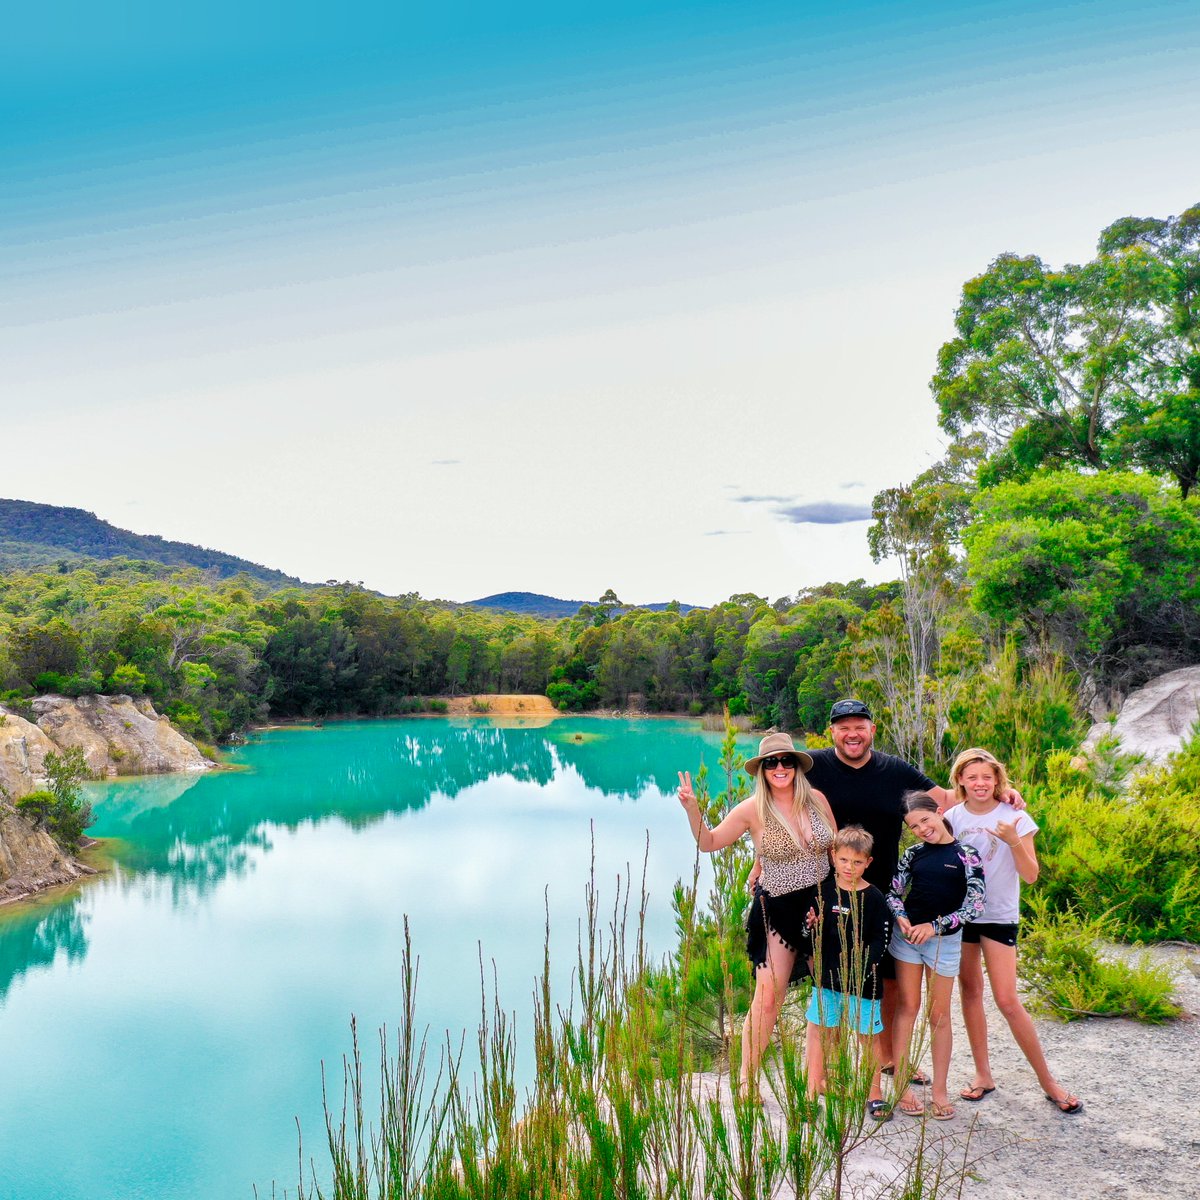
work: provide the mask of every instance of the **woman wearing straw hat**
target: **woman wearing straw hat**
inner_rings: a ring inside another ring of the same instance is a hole
[[[744,1094],[754,1091],[762,1055],[772,1033],[798,958],[802,964],[807,942],[806,919],[818,886],[830,871],[829,847],[837,827],[825,796],[810,787],[804,775],[812,766],[811,756],[796,748],[787,733],[770,733],[761,740],[758,754],[745,762],[745,770],[756,779],[754,794],[734,807],[713,830],[706,826],[693,790],[689,773],[680,773],[679,797],[700,851],[711,852],[728,847],[749,832],[762,867],[748,921],[748,953],[755,967],[755,991],[742,1033],[741,1086]]]

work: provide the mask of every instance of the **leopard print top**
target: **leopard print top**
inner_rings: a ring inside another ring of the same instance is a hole
[[[757,849],[762,865],[760,885],[770,895],[777,896],[819,883],[830,873],[829,849],[834,835],[816,806],[810,802],[808,812],[812,833],[811,847],[806,848],[798,845],[781,824],[774,812],[768,811],[768,818],[761,835]]]

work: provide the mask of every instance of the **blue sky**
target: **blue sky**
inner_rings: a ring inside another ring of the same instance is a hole
[[[1101,227],[1125,213],[1168,216],[1200,200],[1200,9],[1191,3],[728,5],[210,5],[179,18],[154,5],[49,5],[0,48],[0,260],[8,283],[0,297],[8,437],[0,494],[89,509],[121,526],[218,547],[311,579],[354,578],[383,590],[462,599],[517,587],[585,599],[612,585],[625,600],[713,601],[742,590],[777,596],[826,579],[887,574],[869,561],[861,515],[875,491],[910,479],[943,451],[927,386],[963,282],[1005,249],[1061,261],[1088,256]]]

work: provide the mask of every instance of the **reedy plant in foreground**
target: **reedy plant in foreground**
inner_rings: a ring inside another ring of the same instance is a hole
[[[850,1156],[884,1132],[864,1111],[872,1069],[853,1036],[843,1037],[828,1059],[829,1094],[823,1104],[809,1097],[796,1015],[784,1020],[760,1080],[767,1102],[744,1101],[729,1081],[737,1077],[740,1042],[727,1034],[747,990],[730,965],[743,959],[732,922],[745,900],[733,900],[732,884],[744,890],[745,872],[718,859],[709,911],[680,905],[680,939],[667,964],[651,968],[643,935],[647,901],[644,879],[632,924],[633,888],[620,882],[610,916],[603,923],[594,881],[588,885],[571,995],[564,1006],[552,995],[548,921],[543,969],[535,990],[533,1022],[534,1080],[518,1102],[515,1020],[502,1010],[481,966],[482,1014],[470,1074],[464,1064],[465,1043],[444,1045],[436,1074],[427,1071],[427,1036],[419,1031],[416,1014],[417,964],[405,929],[400,1025],[394,1044],[382,1033],[379,1117],[369,1121],[364,1106],[364,1073],[355,1030],[340,1113],[325,1104],[329,1167],[300,1180],[300,1200],[692,1200],[766,1200],[778,1196],[839,1198],[861,1193],[864,1181],[848,1169]],[[967,1168],[926,1141],[924,1126],[892,1127],[869,1194],[881,1200],[930,1200],[956,1195]],[[694,1035],[700,1021],[693,1008],[722,1023],[718,1072],[702,1074],[699,1066],[715,1057]],[[737,764],[731,735],[722,749],[728,788],[720,801],[734,801]],[[706,940],[721,966],[719,979],[693,972]]]

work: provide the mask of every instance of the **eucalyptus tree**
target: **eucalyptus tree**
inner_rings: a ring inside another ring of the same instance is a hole
[[[1099,246],[1103,255],[1141,255],[1155,267],[1147,273],[1143,305],[1151,315],[1157,333],[1130,374],[1128,390],[1118,400],[1118,417],[1114,431],[1116,455],[1120,461],[1173,475],[1185,500],[1200,480],[1200,208],[1198,204],[1178,216],[1164,219],[1126,217],[1114,223],[1102,232]]]
[[[1185,499],[1200,478],[1200,205],[1171,218],[1122,218],[1103,231],[1094,259],[1053,269],[1036,255],[1001,254],[982,274],[966,282],[955,318],[956,336],[941,348],[931,384],[944,430],[958,438],[973,432],[984,435],[991,457],[981,479],[986,484],[1006,478],[1027,478],[1036,468],[1072,466],[1088,470],[1134,465],[1174,478]]]
[[[1065,471],[1043,474],[1028,482],[1012,481],[980,492],[976,502],[978,516],[964,535],[974,606],[1000,625],[1021,631],[1029,641],[1063,651],[1080,674],[1121,690],[1170,668],[1196,661],[1200,645],[1200,508],[1172,494],[1165,483],[1140,473],[1109,471],[1090,476]]]

